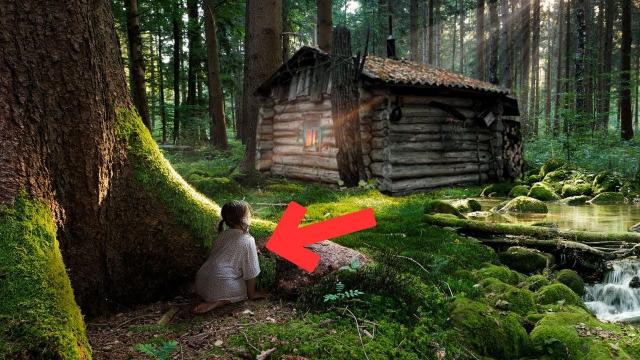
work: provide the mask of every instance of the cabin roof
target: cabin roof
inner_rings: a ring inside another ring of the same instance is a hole
[[[368,80],[390,86],[444,88],[479,91],[479,92],[506,95],[510,92],[506,89],[493,84],[475,79],[447,70],[432,66],[404,60],[398,60],[368,55],[365,62],[362,75]],[[276,81],[291,77],[291,73],[301,66],[311,65],[315,61],[329,61],[329,54],[317,48],[309,46],[303,46],[265,82],[257,89],[257,93],[265,93]]]

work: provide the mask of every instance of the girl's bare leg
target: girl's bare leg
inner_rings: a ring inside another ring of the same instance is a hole
[[[230,303],[230,301],[226,300],[217,300],[219,301],[208,302],[204,302],[197,305],[192,308],[191,312],[194,314],[204,314],[213,310],[216,308],[223,306]]]

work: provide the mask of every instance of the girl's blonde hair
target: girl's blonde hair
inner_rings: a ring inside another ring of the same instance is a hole
[[[225,223],[229,228],[236,226],[241,226],[246,232],[249,225],[245,223],[245,219],[251,214],[251,209],[250,205],[246,202],[241,200],[234,200],[225,204],[224,204],[221,210],[221,215],[222,219],[218,225],[218,232],[223,232]]]

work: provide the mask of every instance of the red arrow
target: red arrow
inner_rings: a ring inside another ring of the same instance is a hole
[[[266,244],[267,249],[309,272],[313,272],[320,261],[320,256],[304,246],[371,228],[376,226],[376,220],[372,209],[367,209],[306,226],[299,227],[307,210],[298,203],[291,201],[288,206],[270,238]]]

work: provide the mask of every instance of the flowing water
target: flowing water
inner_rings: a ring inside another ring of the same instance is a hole
[[[584,304],[601,320],[612,321],[635,322],[640,322],[640,288],[633,288],[628,286],[634,277],[640,277],[640,262],[636,259],[627,259],[611,262],[612,268],[605,274],[603,282],[585,286]]]
[[[539,222],[550,222],[555,224],[562,229],[567,229],[602,232],[627,232],[628,228],[640,222],[640,204],[598,205],[570,206],[558,203],[546,203],[549,209],[549,213],[545,215],[533,214],[527,214],[515,216],[505,215],[500,221],[530,225]],[[497,205],[506,199],[486,198],[480,198],[478,200],[482,205],[483,210],[488,210]]]

